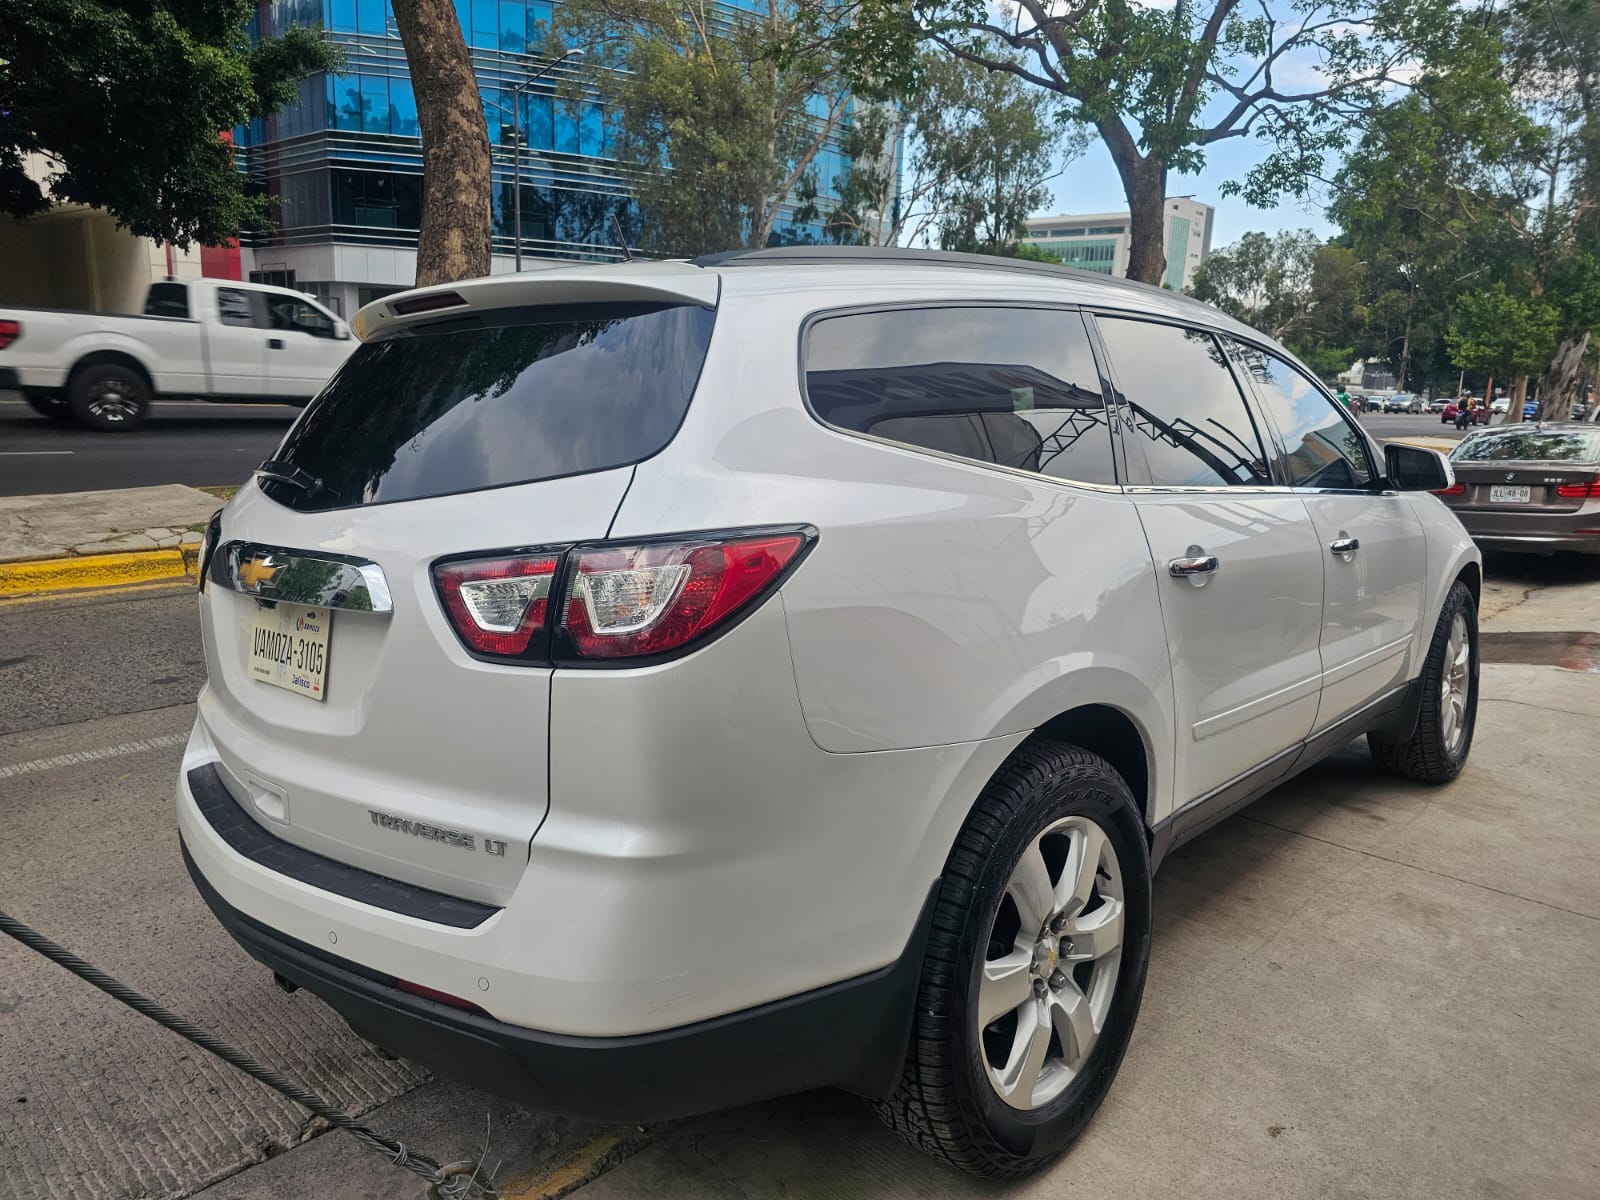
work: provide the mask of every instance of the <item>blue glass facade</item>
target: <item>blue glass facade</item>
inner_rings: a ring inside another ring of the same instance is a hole
[[[421,205],[421,150],[416,99],[388,0],[260,0],[251,33],[268,36],[294,25],[320,28],[345,51],[341,71],[304,80],[298,101],[275,116],[234,132],[242,168],[275,198],[276,229],[271,235],[245,239],[248,263],[256,277],[313,291],[347,314],[358,304],[411,281]],[[499,257],[512,253],[514,124],[519,117],[525,138],[521,164],[523,255],[601,260],[620,256],[615,224],[631,239],[638,225],[625,167],[612,158],[613,130],[607,111],[596,99],[570,105],[556,98],[558,79],[582,78],[583,66],[567,63],[523,92],[521,113],[513,115],[513,87],[543,66],[553,9],[549,0],[455,0],[479,83],[492,155],[494,252]],[[849,163],[835,146],[820,153],[815,170],[824,205]],[[782,222],[776,236],[782,241],[821,241],[821,223],[803,224]],[[752,8],[765,0],[737,0],[729,7]]]

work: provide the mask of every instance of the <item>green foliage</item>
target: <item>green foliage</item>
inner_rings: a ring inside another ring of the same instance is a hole
[[[784,204],[816,197],[815,161],[818,153],[843,131],[850,108],[847,81],[827,46],[812,47],[779,63],[769,54],[774,37],[781,37],[793,19],[784,0],[770,0],[760,12],[732,14],[709,0],[568,0],[557,9],[557,38],[586,49],[591,58],[618,69],[599,73],[600,98],[616,112],[612,152],[635,171],[643,226],[643,248],[653,253],[682,256],[767,244]]]
[[[1027,242],[1020,242],[1005,251],[1005,256],[1027,261],[1063,265],[1065,261],[1058,252]]]
[[[1508,292],[1504,282],[1497,282],[1492,289],[1463,293],[1456,301],[1454,318],[1444,336],[1455,364],[1465,369],[1485,371],[1502,380],[1537,370],[1548,362],[1554,350],[1559,316],[1554,306],[1539,300],[1521,298]]]
[[[1207,147],[1227,138],[1254,136],[1271,148],[1265,160],[1245,177],[1224,187],[1259,205],[1286,193],[1303,195],[1323,173],[1324,159],[1345,146],[1351,131],[1386,102],[1392,81],[1449,52],[1466,11],[1451,0],[1297,0],[1258,9],[1230,0],[1160,6],[1108,0],[1054,6],[1041,0],[1018,0],[999,14],[988,0],[796,0],[800,29],[812,41],[832,39],[855,76],[898,95],[915,94],[931,66],[921,47],[931,43],[945,55],[1029,81],[1058,100],[1064,122],[1096,127],[1116,165],[1134,213],[1129,274],[1155,282],[1163,267],[1160,214],[1168,170],[1198,171],[1204,164]],[[1315,82],[1302,88],[1281,84],[1282,73],[1309,59],[1319,64]]]
[[[179,244],[223,242],[245,227],[265,223],[266,197],[249,195],[222,133],[293,100],[300,77],[335,64],[335,55],[313,30],[292,29],[279,39],[252,47],[245,26],[257,6],[248,0],[29,0],[8,7],[0,26],[0,210],[16,217],[42,212],[54,201],[82,203],[107,210],[134,233]],[[25,156],[38,153],[53,161],[44,191],[25,171]]]

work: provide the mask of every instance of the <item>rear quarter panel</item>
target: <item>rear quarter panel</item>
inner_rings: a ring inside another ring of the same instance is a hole
[[[809,736],[824,750],[848,755],[952,744],[1024,733],[1079,704],[1108,704],[1126,713],[1144,734],[1150,754],[1153,819],[1170,806],[1171,682],[1153,571],[1137,513],[1120,492],[1077,487],[905,449],[827,429],[806,410],[800,391],[797,338],[805,316],[822,309],[896,298],[891,287],[867,295],[794,286],[783,292],[725,296],[705,370],[682,432],[667,451],[640,466],[612,530],[613,537],[742,525],[811,522],[821,531],[815,550],[783,588],[795,674]],[[943,298],[981,299],[983,290],[967,288]],[[1010,288],[993,299],[1027,299]],[[911,299],[938,299],[920,288]]]

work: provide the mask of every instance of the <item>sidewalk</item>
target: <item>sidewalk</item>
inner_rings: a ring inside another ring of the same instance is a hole
[[[205,491],[176,484],[130,489],[0,498],[0,599],[39,592],[177,579],[192,571],[192,562],[207,520],[225,501]]]

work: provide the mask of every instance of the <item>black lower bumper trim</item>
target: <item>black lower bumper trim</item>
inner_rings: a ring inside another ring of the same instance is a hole
[[[320,889],[379,908],[455,928],[475,928],[501,909],[414,885],[343,863],[285,841],[263,827],[243,809],[226,787],[214,763],[205,763],[188,771],[187,782],[199,812],[233,850],[257,864]]]
[[[199,892],[226,929],[253,958],[329,1003],[361,1036],[439,1073],[528,1106],[598,1121],[641,1122],[691,1115],[831,1085],[874,1099],[888,1094],[902,1070],[937,881],[901,958],[878,971],[756,1008],[665,1031],[618,1037],[579,1037],[529,1030],[397,990],[394,980],[277,933],[229,905],[205,879],[184,846],[184,860]]]
[[[22,390],[18,373],[14,368],[0,367],[0,390]]]

